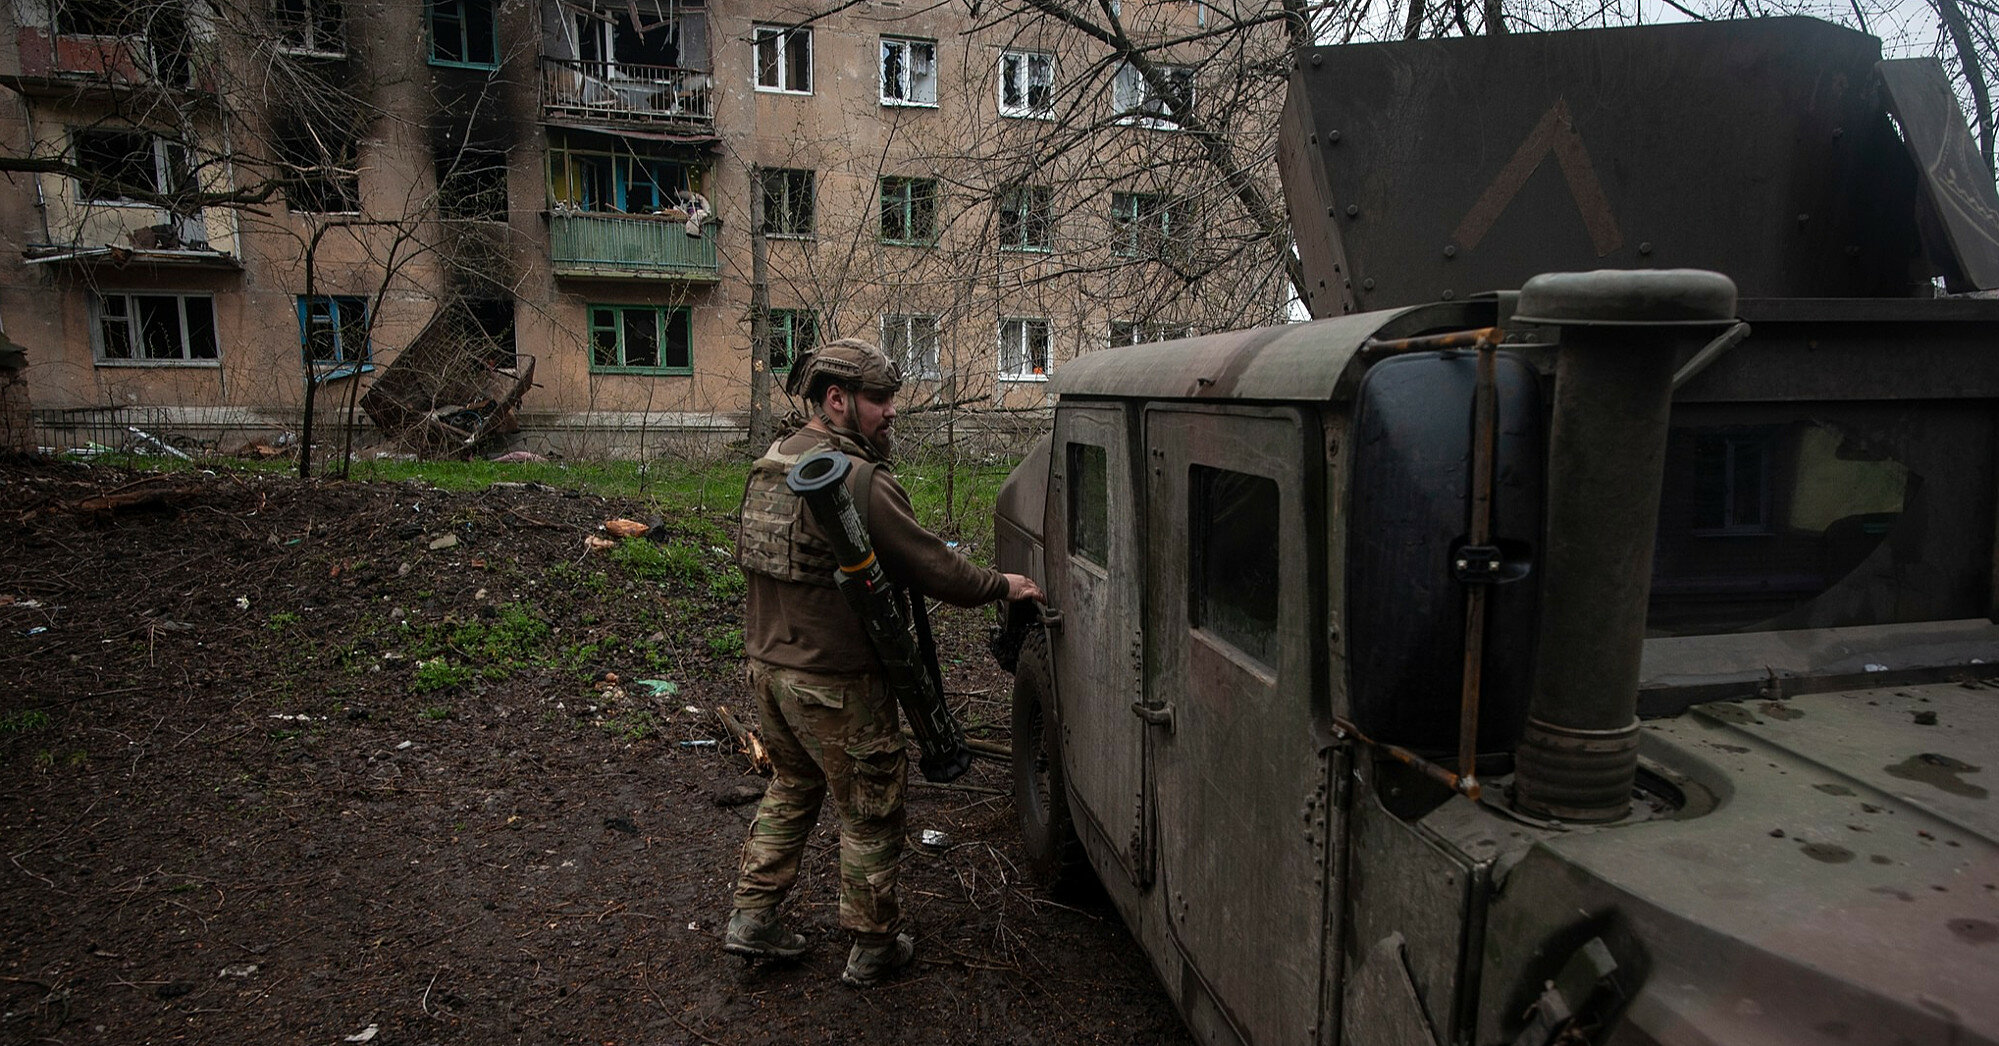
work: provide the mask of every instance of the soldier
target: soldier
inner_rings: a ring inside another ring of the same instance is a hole
[[[744,499],[737,555],[747,580],[746,647],[749,675],[775,775],[749,830],[724,948],[752,959],[795,958],[808,948],[805,937],[782,927],[775,910],[797,877],[803,847],[829,791],[841,822],[839,917],[854,938],[842,981],[867,987],[914,958],[914,940],[903,929],[894,886],[904,842],[907,759],[897,714],[863,625],[835,587],[832,550],[801,499],[784,487],[784,476],[798,461],[824,448],[838,449],[855,464],[845,482],[885,571],[918,598],[930,595],[964,607],[1005,599],[1043,598],[1032,579],[974,565],[916,522],[907,494],[886,468],[900,374],[879,349],[863,341],[842,338],[796,361],[786,392],[802,394],[814,413],[810,421],[780,437],[752,467]]]

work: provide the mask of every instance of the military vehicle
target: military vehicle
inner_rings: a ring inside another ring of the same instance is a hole
[[[1883,60],[1871,36],[1791,18],[1312,49],[1297,56],[1279,155],[1314,321],[1089,353],[1054,374],[1054,428],[1009,478],[995,515],[1000,566],[1039,578],[1048,604],[1005,620],[994,649],[1015,672],[1013,739],[1020,824],[1035,865],[1050,876],[1094,872],[1199,1041],[1210,1044],[1991,1043],[1999,1040],[1999,823],[1990,794],[1998,731],[1999,302],[1972,294],[1999,286],[1999,203],[1936,64]]]

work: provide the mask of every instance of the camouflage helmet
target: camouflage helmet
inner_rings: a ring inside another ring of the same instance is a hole
[[[870,392],[894,393],[901,387],[902,377],[898,367],[875,345],[856,338],[844,338],[809,349],[793,366],[786,383],[786,392],[795,395],[803,394],[810,400],[829,383]]]

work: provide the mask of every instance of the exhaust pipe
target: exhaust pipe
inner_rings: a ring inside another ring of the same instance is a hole
[[[1698,270],[1606,271],[1546,274],[1530,279],[1519,293],[1516,320],[1560,328],[1547,475],[1546,535],[1542,561],[1542,614],[1526,730],[1516,755],[1512,803],[1529,815],[1579,822],[1615,821],[1628,813],[1637,767],[1637,692],[1676,358],[1710,339],[1716,327],[1733,323],[1737,288],[1726,275]]]

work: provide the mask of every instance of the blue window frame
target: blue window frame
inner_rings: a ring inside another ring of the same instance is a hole
[[[429,61],[435,65],[490,69],[498,67],[496,0],[427,0],[427,21],[429,33]]]
[[[296,300],[302,350],[319,381],[327,381],[372,370],[367,300],[359,296],[301,296]]]
[[[691,314],[686,306],[590,305],[591,368],[592,372],[684,375],[692,373]]]

